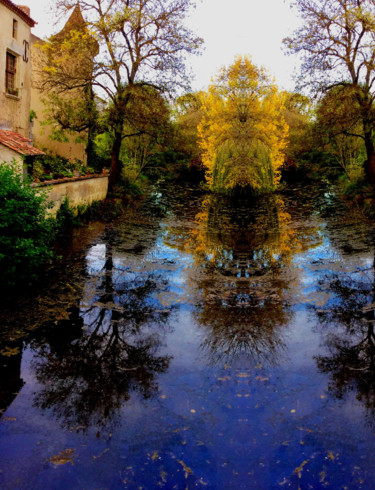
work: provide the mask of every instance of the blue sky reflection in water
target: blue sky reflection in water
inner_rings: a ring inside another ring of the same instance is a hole
[[[2,309],[2,326],[0,401],[0,488],[219,488],[373,488],[375,480],[373,461],[375,430],[374,246],[371,225],[343,208],[327,190],[308,197],[305,189],[252,201],[225,202],[190,188],[172,192],[156,191],[139,210],[112,224],[78,231],[62,263],[51,270],[50,284],[30,299]]]

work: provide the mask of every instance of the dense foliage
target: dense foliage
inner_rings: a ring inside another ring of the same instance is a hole
[[[354,136],[362,139],[366,156],[363,162],[368,181],[375,185],[375,146],[373,141],[375,102],[375,18],[373,0],[294,0],[294,4],[303,21],[302,26],[290,37],[284,41],[290,52],[300,54],[302,58],[301,86],[309,86],[314,93],[331,91],[330,100],[334,95],[335,104],[331,106],[333,115],[338,113],[334,106],[337,102],[341,109],[340,120],[340,133],[349,137]],[[342,111],[343,106],[348,110]]]
[[[29,182],[22,180],[21,176],[16,173],[12,166],[1,164],[0,169],[0,275],[3,287],[15,286],[19,284],[25,285],[37,279],[40,267],[52,256],[50,244],[53,237],[54,221],[46,216],[47,204],[45,197],[32,188]]]
[[[207,170],[206,174],[208,183],[213,189],[230,191],[239,187],[248,187],[257,192],[272,190],[279,181],[281,167],[284,162],[284,152],[287,142],[288,129],[283,116],[284,109],[283,96],[277,89],[263,69],[255,66],[248,57],[238,57],[229,68],[223,68],[220,73],[203,98],[202,110],[203,116],[198,128],[203,152],[202,159]]]
[[[49,56],[50,61],[44,73],[44,84],[55,91],[65,93],[88,84],[102,96],[110,110],[107,122],[112,136],[110,188],[116,183],[121,173],[120,153],[123,139],[135,135],[147,134],[147,128],[135,124],[127,116],[134,102],[135,90],[140,87],[151,87],[162,92],[182,84],[186,84],[185,71],[186,54],[197,52],[202,42],[183,23],[190,9],[194,4],[193,0],[131,0],[126,2],[119,0],[55,0],[58,6],[64,13],[75,5],[86,17],[85,27],[96,40],[100,48],[99,55],[94,58],[91,70],[71,69],[69,73],[65,68],[67,58],[70,64],[72,46],[69,44],[74,41],[74,30],[70,35],[68,46],[61,53],[61,44],[55,49],[51,47],[51,52],[57,52],[59,56]],[[77,42],[79,47],[83,39],[82,34],[78,31]]]

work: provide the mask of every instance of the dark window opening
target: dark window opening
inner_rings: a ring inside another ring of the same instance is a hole
[[[13,34],[12,34],[14,39],[17,39],[18,23],[18,21],[14,19],[13,20]]]
[[[16,87],[16,56],[12,55],[12,54],[7,52],[6,55],[6,92],[12,95],[18,95],[18,90]]]

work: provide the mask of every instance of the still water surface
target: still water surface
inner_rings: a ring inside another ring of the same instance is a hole
[[[375,485],[375,319],[374,226],[341,204],[331,189],[294,188],[284,194],[251,201],[210,197],[196,189],[187,188],[155,189],[141,206],[111,224],[95,224],[77,231],[71,243],[61,245],[62,260],[50,270],[45,286],[28,298],[1,307],[0,408],[0,487],[6,489],[55,489],[188,488],[239,489],[326,488],[373,489]]]

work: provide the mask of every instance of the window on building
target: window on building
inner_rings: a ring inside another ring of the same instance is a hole
[[[13,95],[18,95],[18,90],[16,86],[16,56],[8,52],[6,54],[6,92]]]
[[[12,34],[14,39],[17,39],[18,23],[19,22],[15,19],[13,19],[13,34]]]

